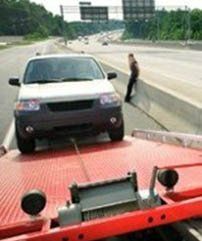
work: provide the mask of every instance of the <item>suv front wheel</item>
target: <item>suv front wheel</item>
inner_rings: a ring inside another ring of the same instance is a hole
[[[122,123],[119,127],[109,130],[108,131],[109,136],[112,142],[113,141],[119,141],[123,140],[124,136],[124,123],[122,120]]]
[[[35,148],[35,140],[33,139],[25,139],[20,136],[17,130],[17,127],[16,129],[16,136],[17,146],[21,153],[27,154],[30,153],[34,152]]]

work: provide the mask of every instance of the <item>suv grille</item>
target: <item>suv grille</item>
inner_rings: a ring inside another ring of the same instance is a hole
[[[72,111],[80,110],[91,109],[93,106],[94,100],[84,100],[80,101],[75,101],[65,102],[49,103],[47,105],[50,111],[55,112]]]

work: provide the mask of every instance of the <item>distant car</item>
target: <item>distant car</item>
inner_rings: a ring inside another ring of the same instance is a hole
[[[82,36],[79,36],[78,39],[78,41],[82,41]]]
[[[88,45],[89,43],[89,38],[86,36],[84,36],[84,44]]]
[[[13,77],[9,81],[10,85],[20,86],[20,88],[14,112],[15,119],[17,146],[22,153],[29,153],[34,151],[35,147],[35,140],[46,137],[50,137],[56,135],[66,135],[71,137],[75,135],[96,134],[107,131],[112,141],[117,141],[122,140],[124,133],[124,124],[122,112],[122,106],[120,98],[109,80],[117,77],[115,73],[111,73],[105,74],[99,64],[92,56],[84,54],[76,54],[74,55],[58,55],[36,56],[28,61],[22,80]]]
[[[106,41],[102,42],[103,47],[104,46],[107,46],[109,44],[107,43],[109,42]]]

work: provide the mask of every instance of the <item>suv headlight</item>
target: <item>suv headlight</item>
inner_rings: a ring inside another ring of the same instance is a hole
[[[116,93],[113,93],[109,94],[104,94],[100,96],[100,103],[102,106],[111,105],[121,105],[121,100],[120,96]]]
[[[21,100],[23,101],[18,101],[15,105],[15,109],[18,111],[39,111],[40,109],[40,101],[38,100]]]

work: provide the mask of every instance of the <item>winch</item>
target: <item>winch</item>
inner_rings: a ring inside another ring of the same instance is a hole
[[[71,202],[69,202],[63,207],[59,208],[59,222],[60,226],[64,226],[78,224],[84,221],[88,221],[117,215],[133,211],[145,209],[161,205],[160,199],[155,189],[150,190],[139,190],[138,187],[137,176],[136,172],[132,172],[127,174],[127,176],[122,178],[98,182],[90,184],[82,185],[78,185],[77,183],[73,183],[69,188],[71,195]]]

